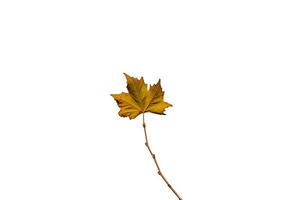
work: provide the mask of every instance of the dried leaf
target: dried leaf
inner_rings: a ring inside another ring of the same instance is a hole
[[[147,83],[146,85],[142,76],[140,79],[138,79],[130,76],[125,73],[124,74],[127,80],[127,87],[128,93],[112,94],[112,96],[116,101],[120,108],[119,115],[122,117],[128,117],[132,119],[136,118],[139,114],[147,112],[158,114],[164,114],[165,109],[173,105],[164,101],[164,93],[162,90],[161,83],[160,79],[156,84],[150,86],[150,88],[148,91]]]

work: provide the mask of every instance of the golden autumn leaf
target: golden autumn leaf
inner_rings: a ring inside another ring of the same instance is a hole
[[[160,78],[156,84],[150,85],[149,88],[142,77],[139,79],[132,77],[124,73],[127,81],[127,87],[128,93],[123,92],[119,94],[110,94],[116,101],[120,109],[119,114],[122,117],[129,117],[129,119],[135,119],[138,115],[143,114],[142,120],[142,125],[144,130],[145,140],[145,144],[156,166],[158,175],[160,176],[170,189],[178,198],[178,200],[183,200],[177,192],[169,182],[161,170],[159,166],[158,162],[156,158],[156,154],[154,154],[149,143],[148,138],[146,127],[145,117],[144,113],[149,112],[157,114],[164,114],[165,109],[173,105],[164,101],[164,93],[162,90]]]
[[[139,114],[149,112],[157,114],[164,114],[165,109],[173,105],[164,101],[164,93],[162,90],[161,83],[160,79],[155,85],[150,85],[149,90],[147,84],[146,85],[142,76],[139,80],[124,73],[127,81],[127,87],[128,93],[123,92],[119,94],[113,94],[111,95],[116,101],[120,109],[119,114],[122,117],[128,117],[132,119],[136,118]]]

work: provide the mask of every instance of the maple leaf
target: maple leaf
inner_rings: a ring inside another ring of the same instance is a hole
[[[162,90],[160,78],[156,84],[150,86],[149,90],[147,85],[144,81],[143,76],[139,79],[132,77],[125,73],[124,72],[127,82],[127,87],[128,93],[123,92],[119,94],[110,94],[116,101],[120,109],[119,114],[122,117],[129,117],[129,119],[134,119],[140,114],[144,113],[149,112],[157,114],[164,114],[165,109],[173,105],[164,101],[164,93]]]
[[[156,166],[158,174],[163,180],[174,194],[178,197],[179,200],[183,200],[168,181],[161,170],[157,161],[156,156],[153,152],[149,143],[146,128],[145,116],[144,113],[149,112],[157,114],[164,114],[165,109],[173,105],[164,101],[164,91],[162,91],[161,82],[160,78],[156,84],[150,85],[149,90],[147,85],[144,81],[143,76],[139,79],[132,77],[125,73],[124,72],[127,82],[127,87],[128,93],[123,92],[119,94],[110,94],[116,101],[120,109],[119,114],[122,117],[129,117],[129,119],[135,119],[138,115],[143,114],[143,121],[142,125],[144,130],[145,140],[145,144]]]

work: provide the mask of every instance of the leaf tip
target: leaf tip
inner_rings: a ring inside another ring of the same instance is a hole
[[[123,72],[123,73],[126,78],[130,77],[127,73]]]

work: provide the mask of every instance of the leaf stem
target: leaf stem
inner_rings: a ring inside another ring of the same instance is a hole
[[[145,138],[145,144],[148,150],[149,151],[154,162],[158,171],[158,175],[161,176],[161,177],[167,185],[178,198],[179,200],[183,200],[182,199],[179,195],[171,185],[166,178],[162,172],[156,159],[156,155],[152,152],[150,145],[148,141],[148,139],[145,120],[144,112],[143,115],[143,124],[142,124],[143,126]]]

